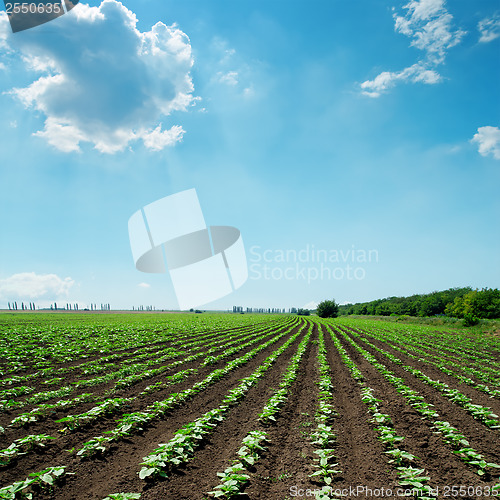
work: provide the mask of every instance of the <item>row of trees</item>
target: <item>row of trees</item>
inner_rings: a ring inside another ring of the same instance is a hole
[[[344,315],[354,314],[359,315],[379,315],[383,316],[396,315],[405,315],[425,317],[439,315],[445,315],[464,319],[468,314],[477,318],[500,318],[500,290],[485,288],[481,290],[474,290],[470,287],[463,288],[451,288],[447,290],[433,292],[428,294],[414,295],[407,297],[391,297],[368,302],[344,305],[339,307],[339,314]]]
[[[286,308],[259,308],[247,307],[244,310],[243,306],[233,306],[233,313],[245,313],[243,312],[252,313],[268,313],[277,314],[286,313]],[[296,308],[291,308],[293,309],[287,312],[296,313]]]
[[[52,303],[54,304],[50,304],[50,310],[73,310],[78,311],[79,309],[78,303],[73,304],[67,303],[61,307],[61,305],[58,306],[56,302]],[[21,305],[21,310],[36,310],[36,306],[34,302],[29,302],[29,305],[22,302]],[[8,306],[9,310],[18,310],[18,306],[17,301],[12,302],[8,302]],[[110,304],[100,304],[100,310],[110,310]],[[97,310],[97,304],[90,304],[90,310]]]
[[[29,306],[24,304],[24,302],[22,302],[21,305],[21,310],[35,310],[36,308],[35,303],[33,302],[29,302]],[[8,302],[8,309],[11,310],[18,310],[18,306],[17,301],[15,301],[12,303]]]

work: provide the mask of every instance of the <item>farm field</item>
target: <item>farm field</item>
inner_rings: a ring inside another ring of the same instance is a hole
[[[433,327],[350,318],[324,319],[291,315],[180,314],[0,313],[0,499],[53,499],[60,500],[138,498],[142,500],[232,498],[279,500],[298,498],[477,498],[500,496],[500,337],[462,330],[447,331]]]

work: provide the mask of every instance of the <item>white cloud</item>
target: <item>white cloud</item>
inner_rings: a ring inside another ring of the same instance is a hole
[[[226,73],[219,72],[218,74],[219,78],[219,82],[224,83],[231,86],[236,86],[238,83],[238,72],[234,71],[230,71]]]
[[[7,299],[35,299],[42,298],[51,299],[65,295],[67,295],[71,288],[75,284],[74,280],[69,277],[63,279],[55,274],[37,274],[33,272],[17,273],[5,279],[0,279],[0,297]]]
[[[477,132],[470,141],[478,144],[478,150],[481,155],[484,156],[492,155],[494,159],[500,160],[500,130],[498,127],[488,126],[479,127]]]
[[[430,70],[418,63],[399,72],[381,72],[374,80],[361,83],[362,94],[375,98],[380,96],[385,91],[393,87],[399,82],[411,82],[413,83],[420,82],[428,84],[433,84],[441,82],[441,77],[437,72]]]
[[[416,21],[424,21],[438,15],[444,6],[444,0],[412,0],[403,8],[408,9],[408,13],[411,13],[411,18]]]
[[[184,134],[184,130],[179,126],[173,126],[170,130],[161,131],[161,124],[152,131],[145,131],[140,133],[140,136],[143,140],[146,147],[154,151],[159,151],[163,149],[167,146],[170,146],[181,140]]]
[[[427,52],[427,56],[431,62],[438,64],[444,61],[445,56],[448,49],[458,44],[466,33],[461,30],[452,30],[453,17],[446,10],[444,0],[413,0],[402,8],[407,10],[405,17],[394,14],[395,26],[395,30],[413,39],[411,45]]]
[[[45,123],[45,127],[43,131],[39,131],[33,134],[46,139],[48,143],[63,152],[69,152],[80,151],[79,142],[86,140],[86,136],[75,126],[67,122],[58,121],[52,117],[48,117]]]
[[[143,283],[139,283],[138,286],[145,289],[150,288],[150,285],[146,283],[142,282]]]
[[[496,15],[489,19],[484,19],[478,23],[478,29],[480,33],[480,37],[479,42],[485,43],[490,42],[494,40],[500,36],[500,17],[497,13]]]
[[[11,90],[11,94],[18,98],[25,106],[41,112],[45,118],[44,129],[34,134],[65,153],[79,151],[81,144],[87,142],[103,153],[114,153],[123,150],[134,141],[142,140],[147,148],[157,151],[181,141],[184,131],[178,124],[162,130],[161,120],[175,111],[185,111],[196,102],[190,71],[193,63],[189,38],[175,25],[167,26],[161,22],[156,23],[149,31],[141,32],[136,28],[137,19],[134,13],[117,0],[103,0],[98,8],[80,4],[69,13],[51,24],[50,36],[45,30],[33,30],[29,37],[14,36],[6,33],[7,15],[0,15],[0,45],[6,50],[19,54],[27,67],[38,75],[28,87]]]
[[[436,70],[437,66],[444,62],[448,49],[458,44],[466,33],[461,30],[452,29],[453,18],[446,10],[444,0],[412,0],[403,7],[408,12],[403,16],[394,13],[395,31],[405,35],[412,39],[411,45],[423,51],[424,57],[416,63],[400,71],[394,72],[385,71],[379,74],[375,79],[366,81],[361,84],[362,93],[370,97],[378,97],[385,91],[393,87],[398,83],[415,83],[434,84],[443,80]]]

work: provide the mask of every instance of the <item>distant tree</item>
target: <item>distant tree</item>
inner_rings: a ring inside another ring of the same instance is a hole
[[[325,300],[319,303],[317,307],[317,316],[324,318],[334,318],[338,316],[339,307],[333,298],[332,300]]]
[[[377,305],[375,309],[375,314],[378,315],[385,316],[389,316],[392,312],[390,305],[386,302],[382,302]]]
[[[309,316],[310,314],[310,310],[308,309],[299,308],[297,312],[297,315]]]
[[[468,318],[467,321],[472,324],[472,318],[500,318],[500,291],[497,289],[490,289],[486,288],[481,290],[473,290],[460,297],[456,297],[453,302],[448,303],[445,310],[446,315],[461,318]]]

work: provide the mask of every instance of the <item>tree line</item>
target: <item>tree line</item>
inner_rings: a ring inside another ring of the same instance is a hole
[[[500,290],[491,288],[475,289],[468,287],[452,288],[442,291],[436,291],[426,294],[418,294],[406,297],[390,297],[362,303],[350,304],[339,306],[339,315],[377,315],[381,316],[400,315],[419,316],[424,317],[442,315],[471,320],[500,318]]]

